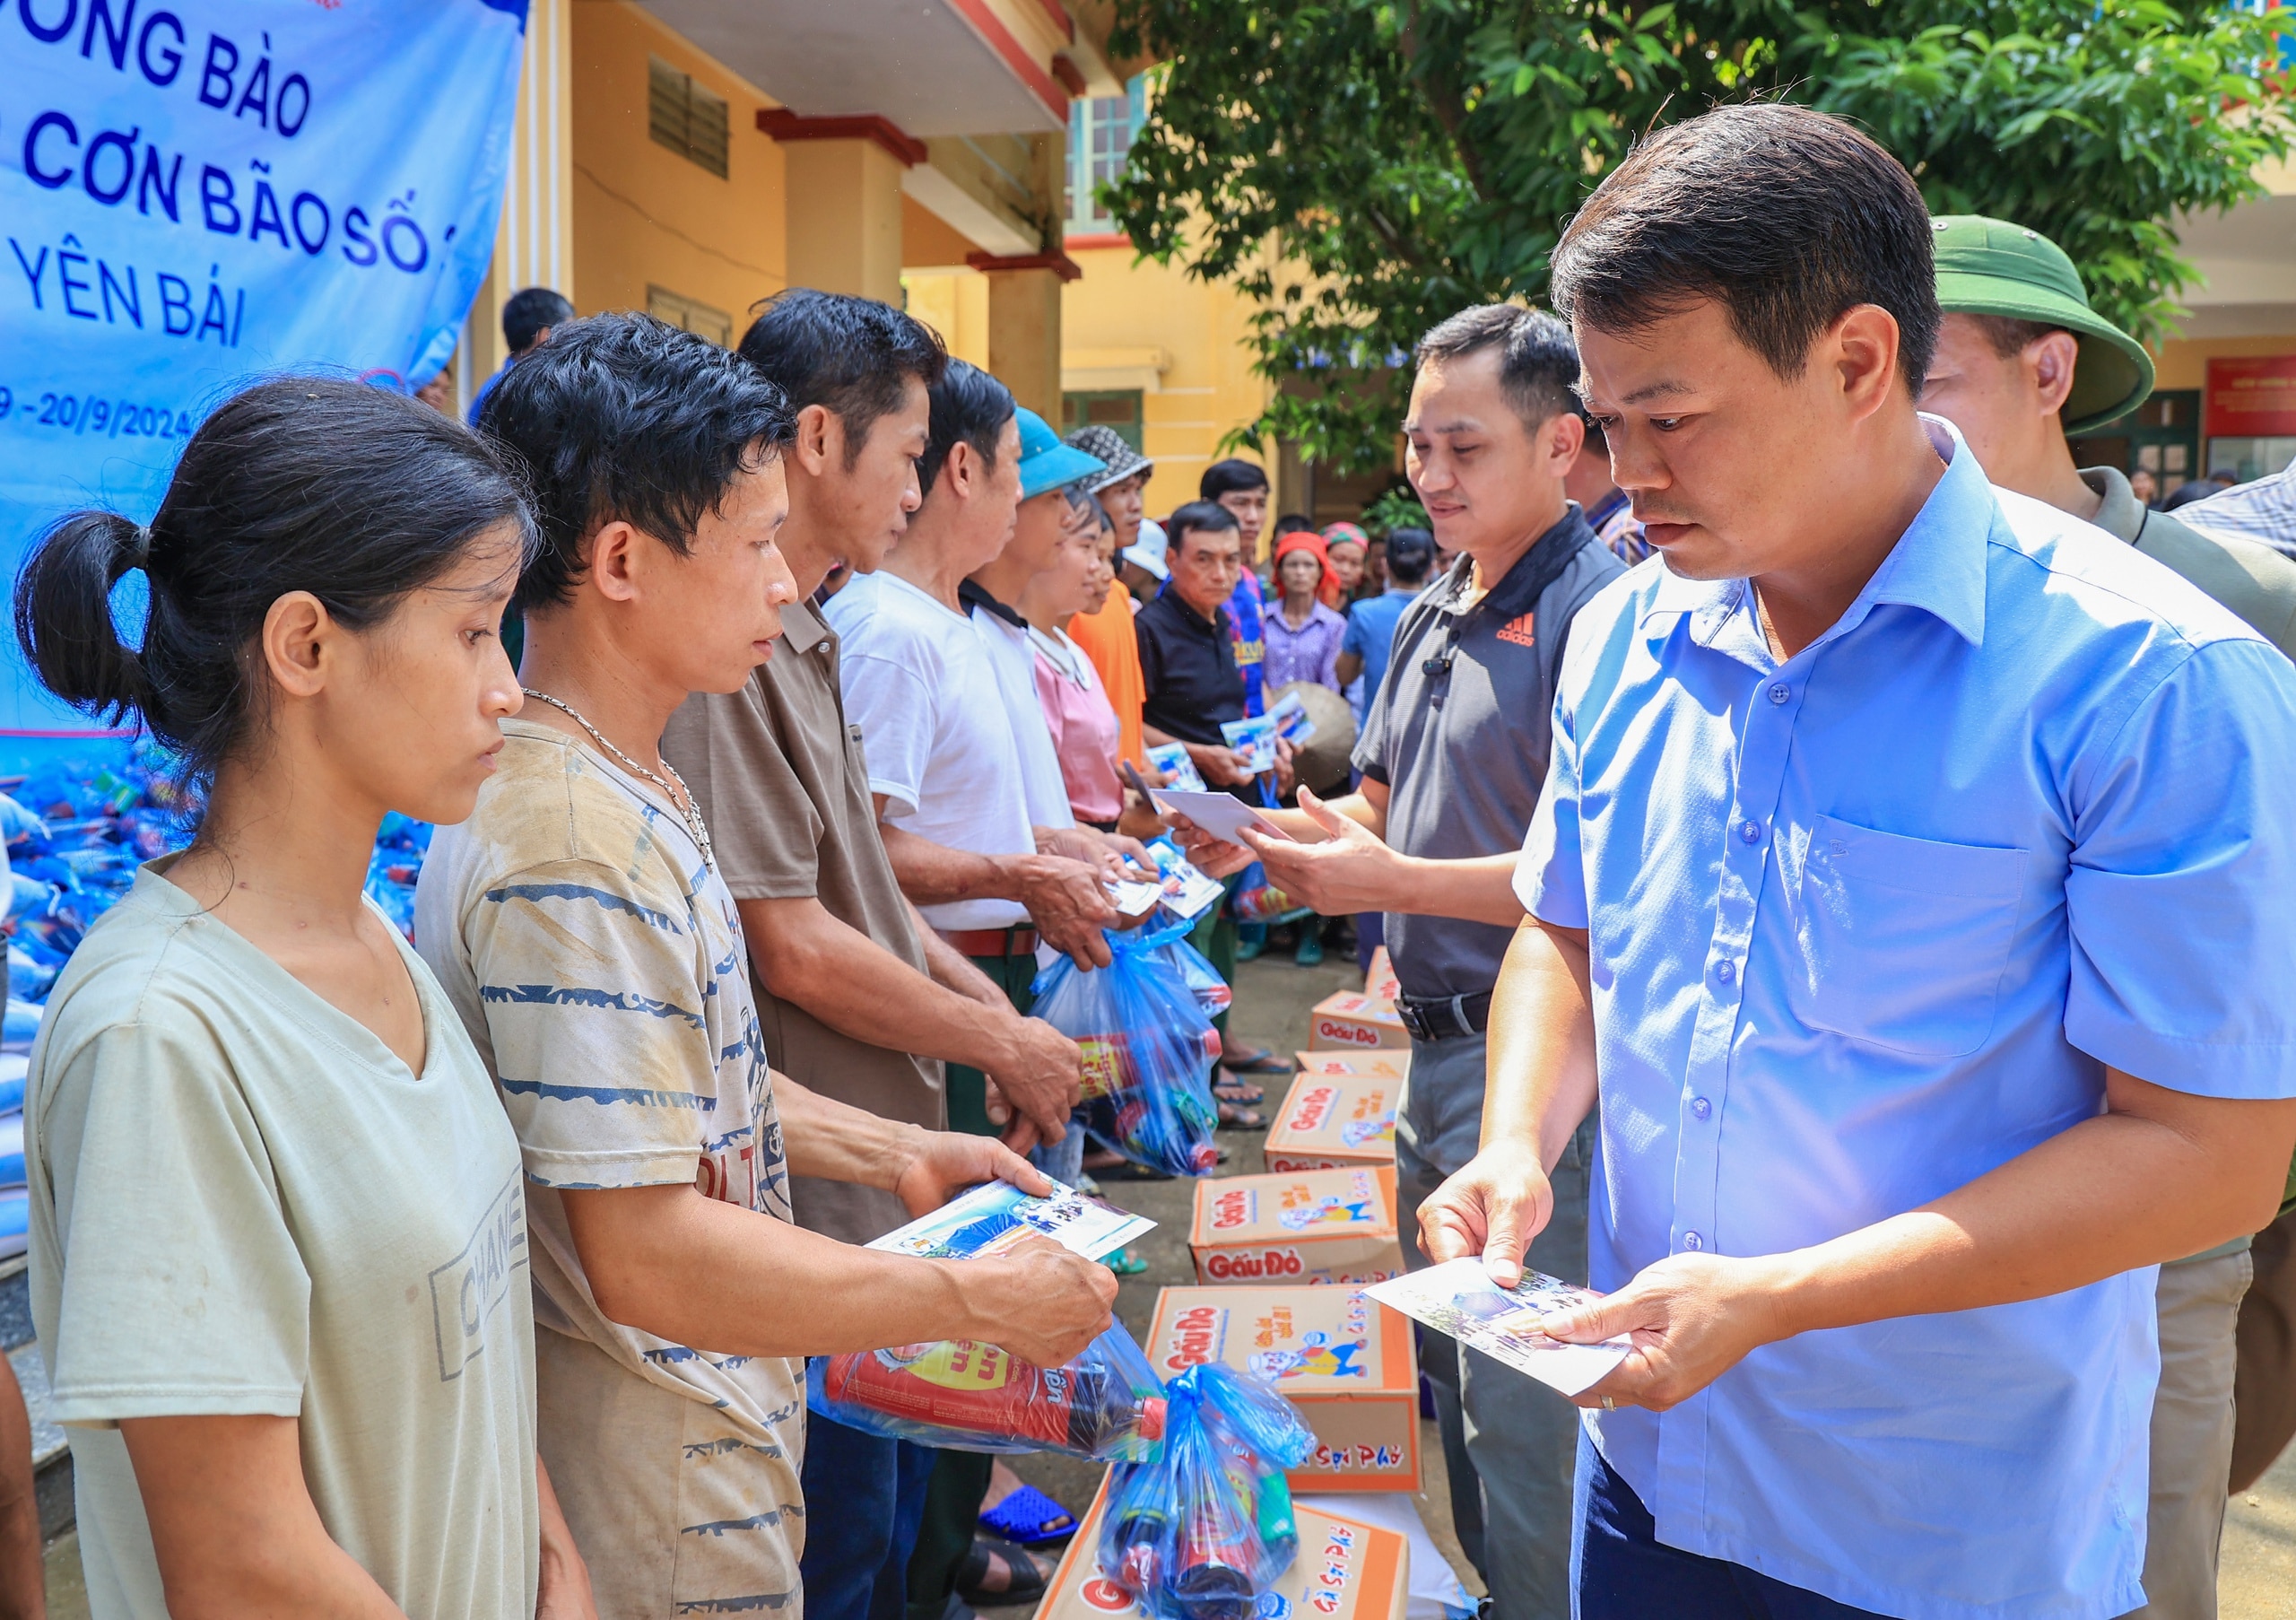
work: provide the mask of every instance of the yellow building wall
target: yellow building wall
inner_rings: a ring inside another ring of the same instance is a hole
[[[2271,356],[2296,353],[2296,334],[2168,341],[2156,353],[2156,389],[2205,388],[2207,361],[2213,358]]]
[[[988,366],[988,278],[977,271],[936,266],[904,270],[903,283],[907,311],[935,329],[952,355],[986,370]]]
[[[1248,449],[1231,451],[1220,448],[1223,436],[1255,421],[1270,397],[1270,385],[1251,371],[1252,352],[1248,346],[1250,303],[1231,285],[1191,279],[1178,264],[1137,263],[1130,245],[1086,246],[1100,239],[1075,238],[1067,251],[1084,274],[1063,289],[1064,387],[1068,389],[1143,387],[1143,451],[1159,464],[1147,492],[1148,510],[1161,514],[1195,496],[1198,479],[1206,466],[1231,454],[1269,466],[1269,459]]]
[[[582,314],[646,308],[649,283],[728,314],[735,338],[745,328],[752,306],[787,285],[785,162],[782,149],[756,126],[757,110],[779,105],[627,0],[577,0],[573,6],[572,93],[575,301]],[[728,177],[723,179],[652,139],[648,133],[648,56],[657,56],[729,102]]]

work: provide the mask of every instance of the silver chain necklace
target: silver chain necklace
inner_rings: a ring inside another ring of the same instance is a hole
[[[602,749],[628,771],[657,786],[680,814],[708,868],[715,874],[714,852],[695,798],[677,771],[665,759],[662,768],[668,772],[669,780],[629,757],[601,733],[585,716],[560,699],[535,689],[521,687],[524,695],[552,706],[575,721]]]

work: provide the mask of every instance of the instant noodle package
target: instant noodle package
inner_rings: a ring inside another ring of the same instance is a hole
[[[1315,1450],[1286,1476],[1295,1493],[1417,1491],[1421,1486],[1417,1369],[1411,1322],[1352,1289],[1324,1287],[1180,1287],[1162,1290],[1145,1347],[1152,1370],[1167,1380],[1193,1365],[1213,1362],[1270,1379],[1317,1438]]]
[[[1264,1142],[1265,1163],[1270,1172],[1373,1166],[1394,1163],[1396,1118],[1402,1097],[1404,1067],[1349,1056],[1343,1062],[1387,1070],[1383,1072],[1302,1073],[1296,1077],[1272,1121]]]
[[[1391,1165],[1228,1178],[1197,1184],[1189,1240],[1200,1285],[1364,1285],[1398,1276],[1404,1269],[1396,1219],[1396,1175]]]

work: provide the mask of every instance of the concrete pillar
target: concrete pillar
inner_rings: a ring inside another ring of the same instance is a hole
[[[513,292],[533,285],[549,286],[573,300],[571,73],[573,18],[571,0],[531,0],[502,209],[490,268],[474,301],[455,361],[458,396],[465,405],[477,386],[507,358],[500,323],[502,305]]]
[[[975,255],[971,266],[984,273],[988,283],[987,368],[1011,388],[1020,404],[1040,414],[1057,431],[1061,425],[1062,283],[1080,278],[1081,271],[1064,253],[1013,257]]]
[[[789,284],[864,296],[898,306],[901,303],[902,215],[901,174],[909,165],[874,138],[784,140],[787,229],[787,271]]]

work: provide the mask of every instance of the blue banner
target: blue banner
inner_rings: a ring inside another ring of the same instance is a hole
[[[11,584],[26,545],[60,511],[99,502],[148,518],[183,443],[213,405],[253,377],[283,369],[326,366],[404,388],[445,364],[491,258],[504,184],[523,43],[522,0],[0,0],[0,576]],[[93,729],[37,687],[9,637],[0,646],[0,764],[44,736]]]

